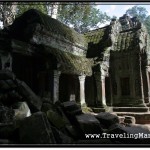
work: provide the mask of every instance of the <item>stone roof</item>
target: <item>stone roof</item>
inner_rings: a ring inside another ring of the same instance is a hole
[[[113,51],[129,51],[136,50],[134,49],[140,45],[138,45],[139,43],[139,38],[138,31],[133,30],[129,30],[131,31],[123,32],[119,33],[117,37],[116,38],[116,43],[115,41]]]
[[[32,45],[26,42],[24,42],[12,39],[12,44],[13,52],[15,53],[19,53],[19,54],[32,56],[37,54],[41,56],[47,56],[50,54],[52,54],[56,59],[58,63],[57,69],[63,72],[64,73],[71,74],[75,74],[79,75],[84,73],[85,75],[90,76],[92,75],[92,69],[93,61],[90,59],[85,58],[87,57],[82,56],[78,56],[68,52],[62,51],[57,49],[51,48],[47,46],[42,46]],[[41,50],[42,48],[42,52]]]
[[[109,37],[110,26],[105,26],[105,27],[90,31],[85,33],[84,35],[86,39],[86,40],[88,43],[99,44],[97,43],[105,44],[104,41],[105,39],[106,41]]]
[[[39,11],[34,9],[27,10],[24,14],[19,17],[15,19],[14,23],[9,27],[11,32],[11,35],[16,37],[13,38],[17,38],[21,39],[26,40],[26,39],[31,37],[35,30],[36,25],[39,24],[44,28],[45,28],[47,32],[51,32],[55,34],[56,35],[61,36],[66,39],[73,43],[76,43],[84,47],[85,47],[87,44],[83,35],[81,34],[80,34],[73,29],[65,25],[59,21],[50,17],[51,16],[46,15]],[[22,37],[24,33],[25,35],[26,36]],[[30,26],[28,29],[27,27],[30,25]],[[25,33],[26,32],[28,33]]]
[[[111,29],[110,27],[112,26],[105,26],[105,27],[90,31],[84,34],[85,37],[88,43],[88,46],[87,57],[89,57],[89,58],[101,55],[102,52],[105,51],[105,48],[111,46],[112,42],[111,44],[110,29]]]
[[[53,54],[56,58],[59,63],[58,69],[64,73],[73,74],[79,74],[77,75],[84,74],[90,76],[92,75],[92,67],[93,63],[92,59],[87,59],[87,58],[83,56],[79,56],[71,54],[72,53],[62,51],[55,49],[50,49],[47,47],[45,47],[49,53]]]
[[[135,17],[131,18],[125,14],[121,18],[120,16],[119,20],[113,19],[112,20],[110,23],[110,25],[91,31],[88,32],[84,34],[87,40],[88,44],[87,58],[88,57],[103,57],[103,55],[100,55],[106,51],[107,47],[111,47],[111,50],[116,51],[131,51],[136,50],[143,51],[143,50],[147,45],[146,46],[147,41],[146,41],[148,33],[147,33],[146,29],[142,23]]]

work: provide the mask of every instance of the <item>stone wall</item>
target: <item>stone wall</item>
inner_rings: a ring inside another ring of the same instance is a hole
[[[116,106],[134,106],[142,104],[143,96],[142,77],[141,70],[140,72],[141,66],[141,61],[138,54],[133,52],[131,53],[125,53],[115,52],[111,54],[110,65],[110,76],[112,80],[113,98],[113,105]],[[125,92],[128,91],[127,93],[123,93],[123,89],[127,88]],[[124,85],[127,84],[126,82],[129,82],[128,85]],[[126,80],[126,81],[122,81],[122,80]],[[128,81],[126,79],[128,78]]]

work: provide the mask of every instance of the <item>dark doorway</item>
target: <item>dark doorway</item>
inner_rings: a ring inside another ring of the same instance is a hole
[[[112,95],[111,88],[111,84],[110,79],[111,78],[107,77],[105,79],[105,85],[106,99],[106,104],[109,106],[113,105],[111,104],[112,102],[111,97],[112,99],[111,93]]]
[[[75,75],[61,74],[59,81],[59,100],[62,102],[74,100],[77,102],[79,102],[79,83],[78,76]]]
[[[130,81],[129,77],[124,77],[126,78],[120,78],[121,88],[121,92],[122,96],[126,96],[130,95]]]

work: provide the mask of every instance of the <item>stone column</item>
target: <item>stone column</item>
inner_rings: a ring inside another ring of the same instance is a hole
[[[146,76],[147,82],[147,86],[148,90],[147,88],[148,94],[148,100],[147,100],[149,104],[150,102],[150,86],[149,73],[149,68],[150,67],[146,66]]]
[[[102,107],[106,106],[106,102],[105,87],[105,76],[102,76],[100,72],[96,72],[95,74],[95,78],[97,91],[97,105],[101,107]]]
[[[53,103],[56,103],[59,99],[59,79],[61,72],[57,70],[54,70],[54,83],[53,96]]]
[[[101,80],[102,92],[102,105],[105,106],[106,106],[106,100],[105,87],[105,76],[101,76]]]
[[[80,77],[79,75],[80,89],[80,101],[81,107],[84,103],[86,106],[85,97],[85,78],[86,76],[85,75],[81,75]]]

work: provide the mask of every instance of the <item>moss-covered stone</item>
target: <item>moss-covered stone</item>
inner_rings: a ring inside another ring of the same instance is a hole
[[[93,64],[93,63],[92,59],[87,59],[87,58],[83,56],[79,56],[72,54],[68,52],[61,51],[56,49],[48,49],[48,51],[54,55],[58,61],[61,65],[58,69],[65,73],[80,74],[84,73],[84,74],[88,75],[92,75],[92,68],[91,68]]]
[[[17,18],[16,19],[10,28],[13,36],[14,33],[18,35],[19,35],[19,33],[15,33],[19,31],[19,32],[22,31],[20,34],[24,34],[23,33],[25,30],[29,25],[33,25],[31,29],[31,27],[28,29],[32,32],[29,34],[32,34],[34,32],[36,24],[40,24],[41,26],[47,30],[47,32],[51,32],[59,36],[59,35],[73,43],[78,43],[78,44],[83,46],[83,47],[88,44],[87,43],[83,35],[81,34],[80,34],[73,29],[69,27],[57,20],[52,18],[48,15],[44,14],[41,12],[35,9],[33,9],[26,11],[24,14]]]
[[[60,129],[64,127],[65,127],[66,122],[64,118],[59,114],[56,112],[52,110],[48,110],[46,114],[47,114],[47,117],[50,122],[57,128]]]

